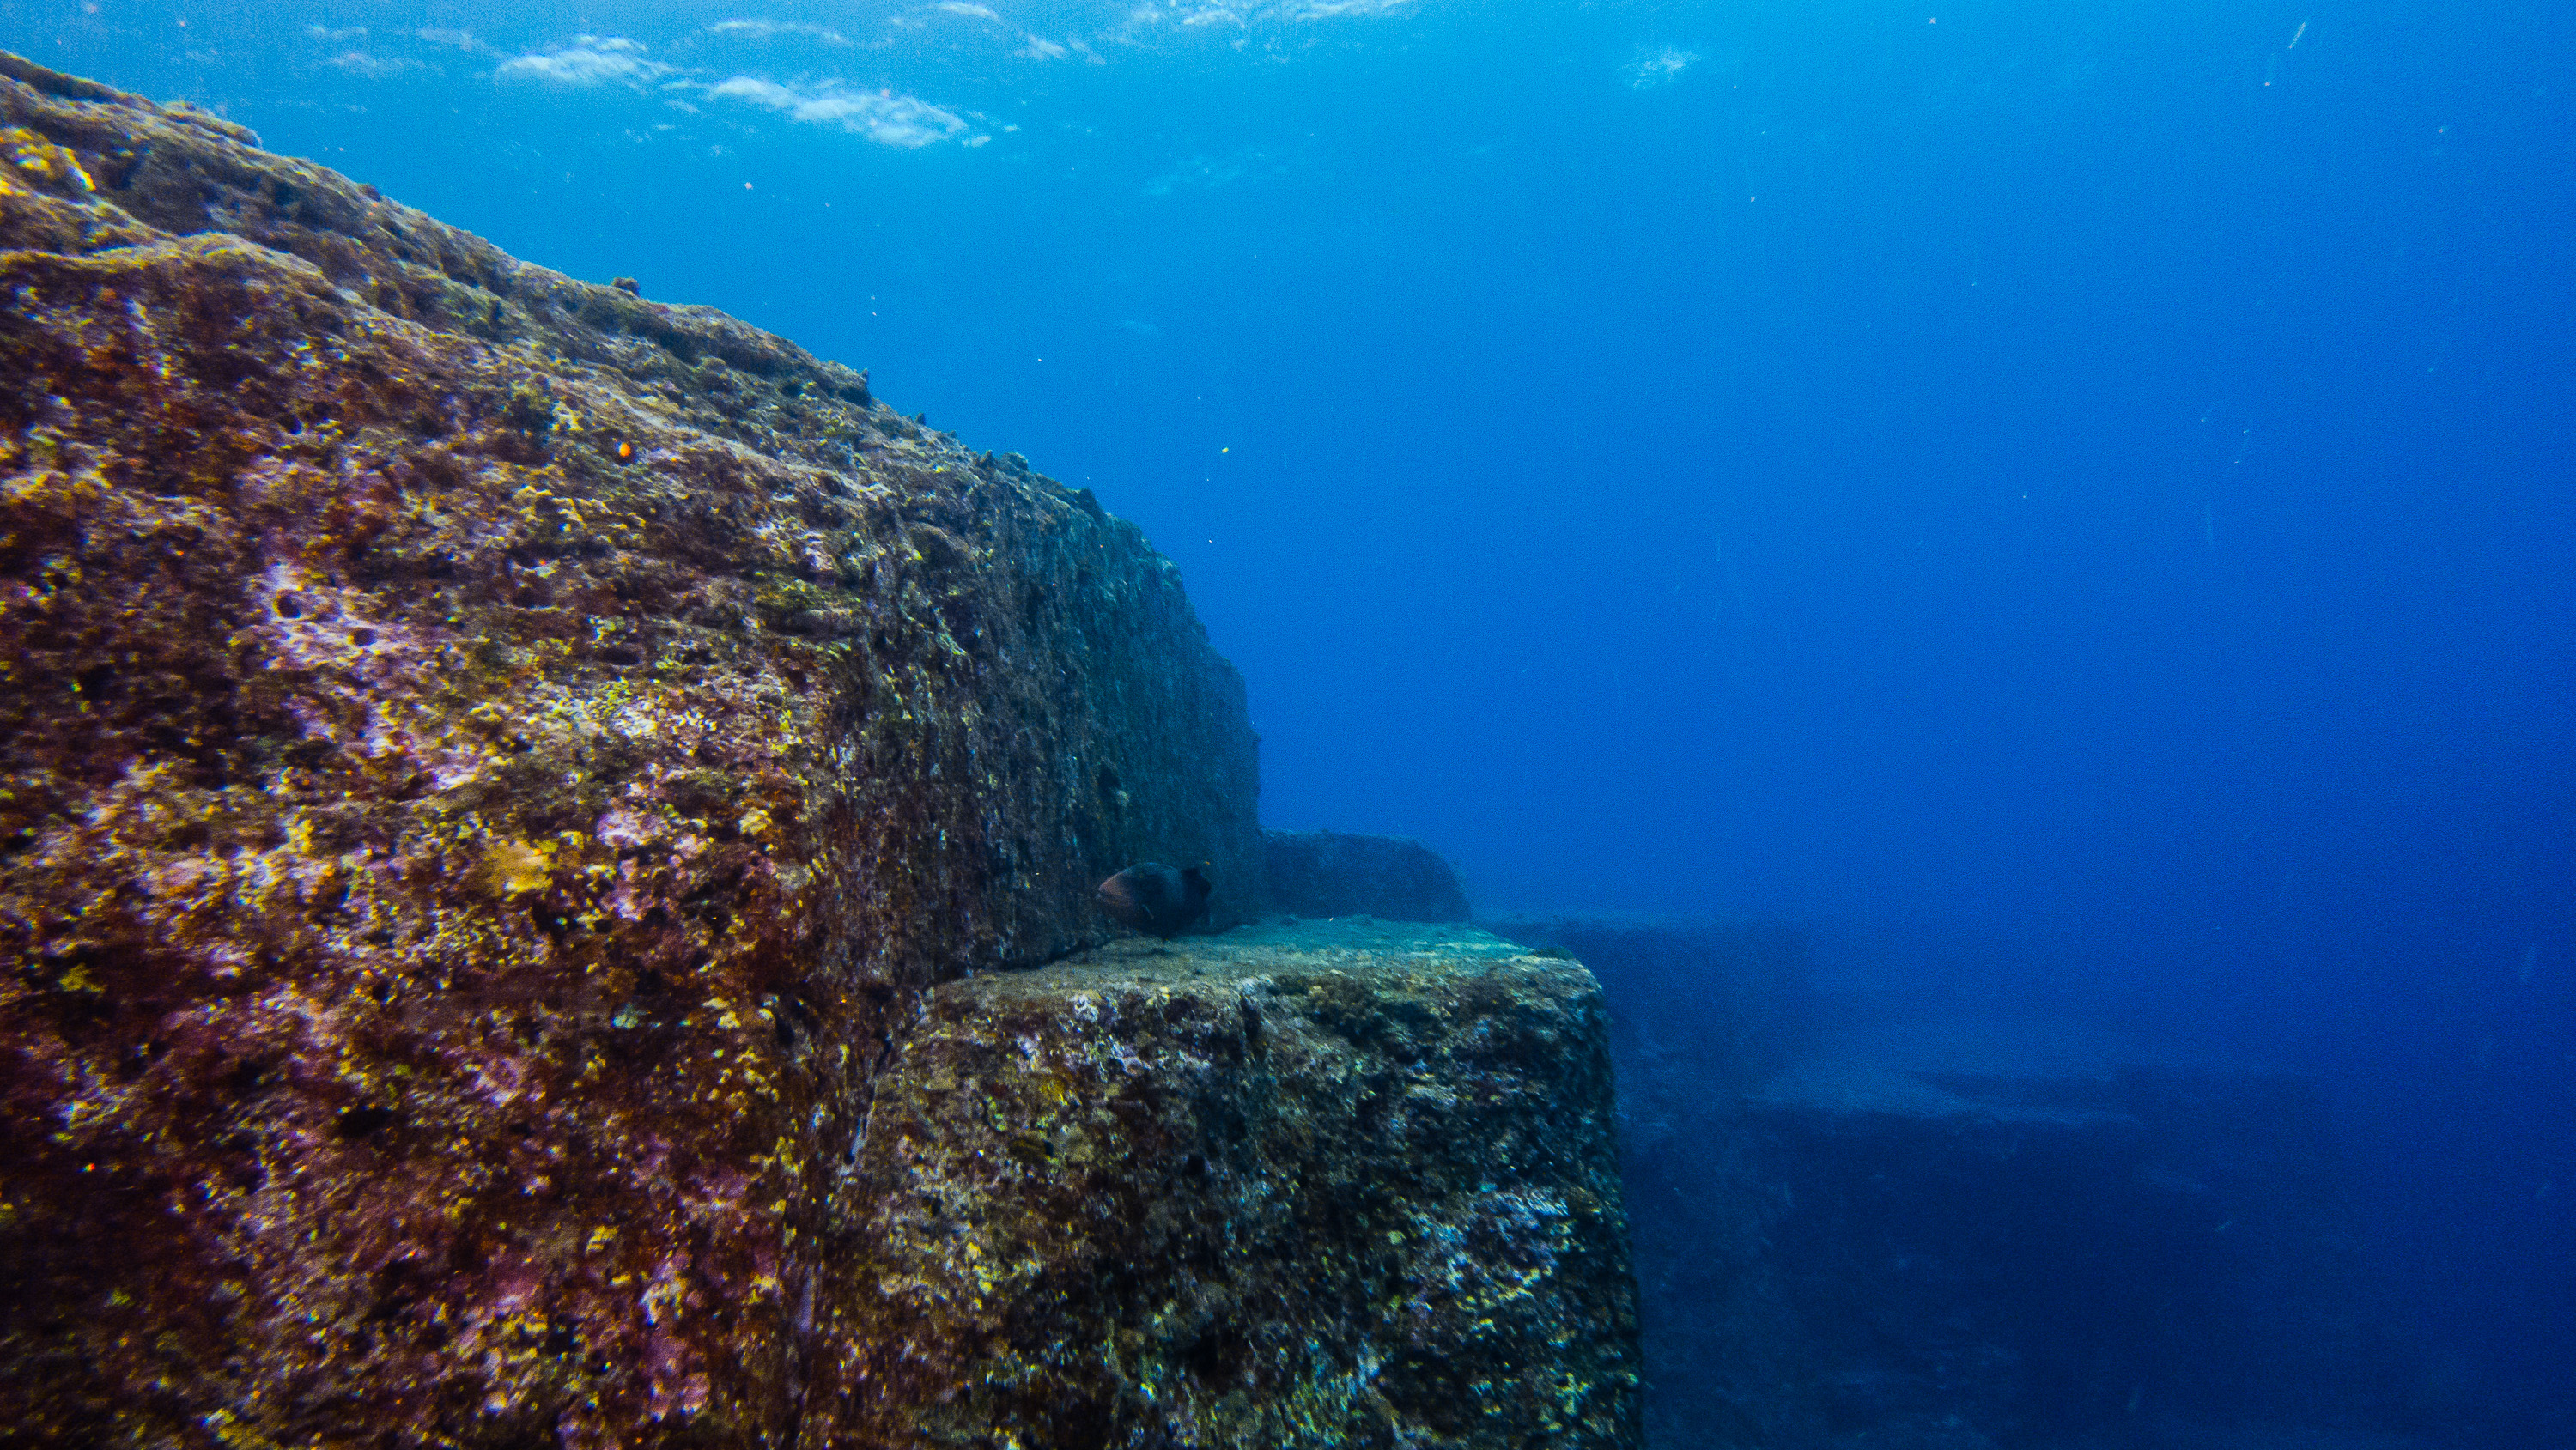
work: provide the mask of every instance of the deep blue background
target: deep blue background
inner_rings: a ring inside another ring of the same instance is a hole
[[[553,17],[504,6],[6,4],[0,44],[153,95],[186,95],[539,263],[733,311],[860,367],[896,406],[1098,492],[1180,562],[1216,642],[1250,679],[1271,825],[1412,833],[1460,860],[1482,905],[1778,914],[1817,924],[1854,956],[2327,1073],[2338,1088],[2381,1243],[2438,1349],[2425,1395],[2565,1414],[2576,1373],[2576,798],[2576,27],[2566,6],[2521,3],[1431,4],[1332,18],[1259,11],[1196,26],[1061,3],[980,17],[917,7],[604,4]],[[904,150],[704,94],[728,74],[918,94],[992,139]],[[586,33],[633,38],[667,71],[582,88],[510,80],[496,66]],[[742,14],[831,26],[853,44],[711,35],[701,25]],[[1665,84],[1637,87],[1631,66],[1669,46],[1698,55]],[[1092,51],[1021,58],[1023,27]],[[481,49],[418,38],[420,25],[470,29]]]

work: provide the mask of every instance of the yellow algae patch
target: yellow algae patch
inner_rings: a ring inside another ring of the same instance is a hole
[[[21,126],[0,131],[0,151],[15,168],[32,177],[59,185],[67,185],[84,195],[95,190],[93,181],[70,151],[28,128]]]
[[[555,843],[539,845],[520,840],[501,840],[488,847],[482,866],[486,878],[504,894],[513,895],[543,890],[550,884]]]

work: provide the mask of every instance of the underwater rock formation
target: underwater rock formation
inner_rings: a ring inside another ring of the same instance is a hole
[[[1862,1426],[1873,1443],[1984,1445],[2400,1444],[2403,1398],[2418,1377],[2361,1271],[2361,1244],[2321,1093],[2304,1077],[2247,1070],[2066,1062],[2052,1041],[1980,1025],[1942,1024],[1931,1031],[1975,1044],[1928,1061],[1911,1042],[1802,1066],[1743,1104],[1723,1156],[1671,1137],[1643,1155],[1631,1183],[1732,1187],[1733,1233],[1717,1230],[1715,1202],[1688,1199],[1658,1264],[1659,1289],[1691,1313],[1658,1370],[1693,1398],[1669,1443],[1712,1444],[1695,1426],[1741,1414],[1760,1428],[1739,1442],[1760,1447],[1843,1444]]]
[[[1579,964],[1534,956],[1475,930],[1300,921],[1163,945],[1129,939],[1032,972],[989,974],[937,987],[879,1089],[828,1227],[832,1253],[869,1263],[884,1289],[821,1314],[806,1425],[826,1443],[852,1445],[1350,1447],[1635,1446],[1636,1322],[1617,1172],[1607,1038],[1598,987]]]
[[[2363,1271],[2326,1105],[2310,1080],[2242,1067],[2162,1064],[2133,1046],[2061,1023],[1928,1016],[1919,995],[1884,1003],[1859,990],[1818,988],[1805,940],[1782,927],[1636,917],[1503,918],[1482,925],[1536,949],[1573,949],[1604,984],[1620,1091],[1624,1179],[1641,1290],[1647,1444],[1679,1450],[1839,1450],[1848,1446],[2357,1445],[2397,1447],[2411,1352],[2389,1335]]]
[[[1672,1288],[1692,1298],[1703,1335],[1679,1377],[1732,1398],[1766,1423],[1753,1445],[1798,1445],[1867,1423],[1882,1443],[1943,1435],[1948,1445],[2054,1445],[2125,1438],[2154,1445],[2222,1445],[2256,1426],[2293,1443],[2282,1427],[2397,1432],[2399,1399],[2416,1378],[2387,1318],[2373,1307],[2324,1100],[2310,1079],[2255,1071],[2119,1063],[2049,1064],[2018,1039],[2010,1060],[1947,1065],[1878,1054],[1799,1068],[1747,1103],[1737,1144],[1763,1248],[1724,1294],[1717,1253],[1672,1265]],[[1803,1359],[1801,1391],[1782,1397],[1764,1369]]]
[[[1211,650],[1170,564],[1084,493],[900,419],[851,371],[708,309],[660,304],[531,266],[316,165],[265,153],[242,128],[0,56],[0,774],[0,1403],[18,1444],[785,1444],[807,1386],[851,1348],[823,1335],[887,1292],[869,1263],[827,1253],[872,1087],[931,983],[975,969],[1038,962],[1111,935],[1091,896],[1104,874],[1146,856],[1210,863],[1216,926],[1260,910],[1257,762],[1238,675]]]
[[[1463,922],[1469,918],[1469,904],[1454,867],[1427,847],[1410,839],[1328,831],[1298,832],[1270,830],[1264,836],[1271,909],[1284,914],[1312,918],[1364,915],[1392,921]]]

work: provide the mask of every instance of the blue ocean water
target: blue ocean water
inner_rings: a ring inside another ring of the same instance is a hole
[[[1980,1000],[2014,999],[2317,1073],[2330,1085],[2381,1261],[2449,1397],[2500,1443],[2544,1444],[2576,1422],[2576,158],[2576,11],[2513,0],[2450,3],[1547,3],[1453,0],[435,5],[405,0],[6,0],[0,45],[147,95],[188,98],[540,264],[730,311],[858,367],[896,407],[1098,494],[1178,561],[1215,641],[1249,678],[1271,825],[1417,835],[1458,860],[1481,907],[1750,915],[1805,923],[1842,959]]]

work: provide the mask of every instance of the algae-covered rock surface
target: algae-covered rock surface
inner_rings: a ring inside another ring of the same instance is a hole
[[[970,970],[1038,962],[1106,939],[1092,886],[1136,858],[1209,863],[1217,927],[1259,906],[1256,760],[1238,675],[1210,649],[1170,564],[1087,495],[898,417],[853,372],[710,310],[649,302],[535,267],[215,119],[0,57],[0,963],[0,1420],[14,1444],[790,1444],[813,1365],[841,1362],[817,1325],[862,1323],[883,1276],[825,1253],[871,1088],[929,984]]]
[[[835,1355],[815,1365],[808,1424],[850,1445],[1353,1447],[1629,1446],[1637,1443],[1637,1328],[1618,1178],[1606,1020],[1590,973],[1466,928],[1291,921],[1166,945],[1127,940],[1033,972],[982,975],[936,988],[878,1089],[830,1220],[831,1253],[869,1264],[881,1290],[816,1323]]]

